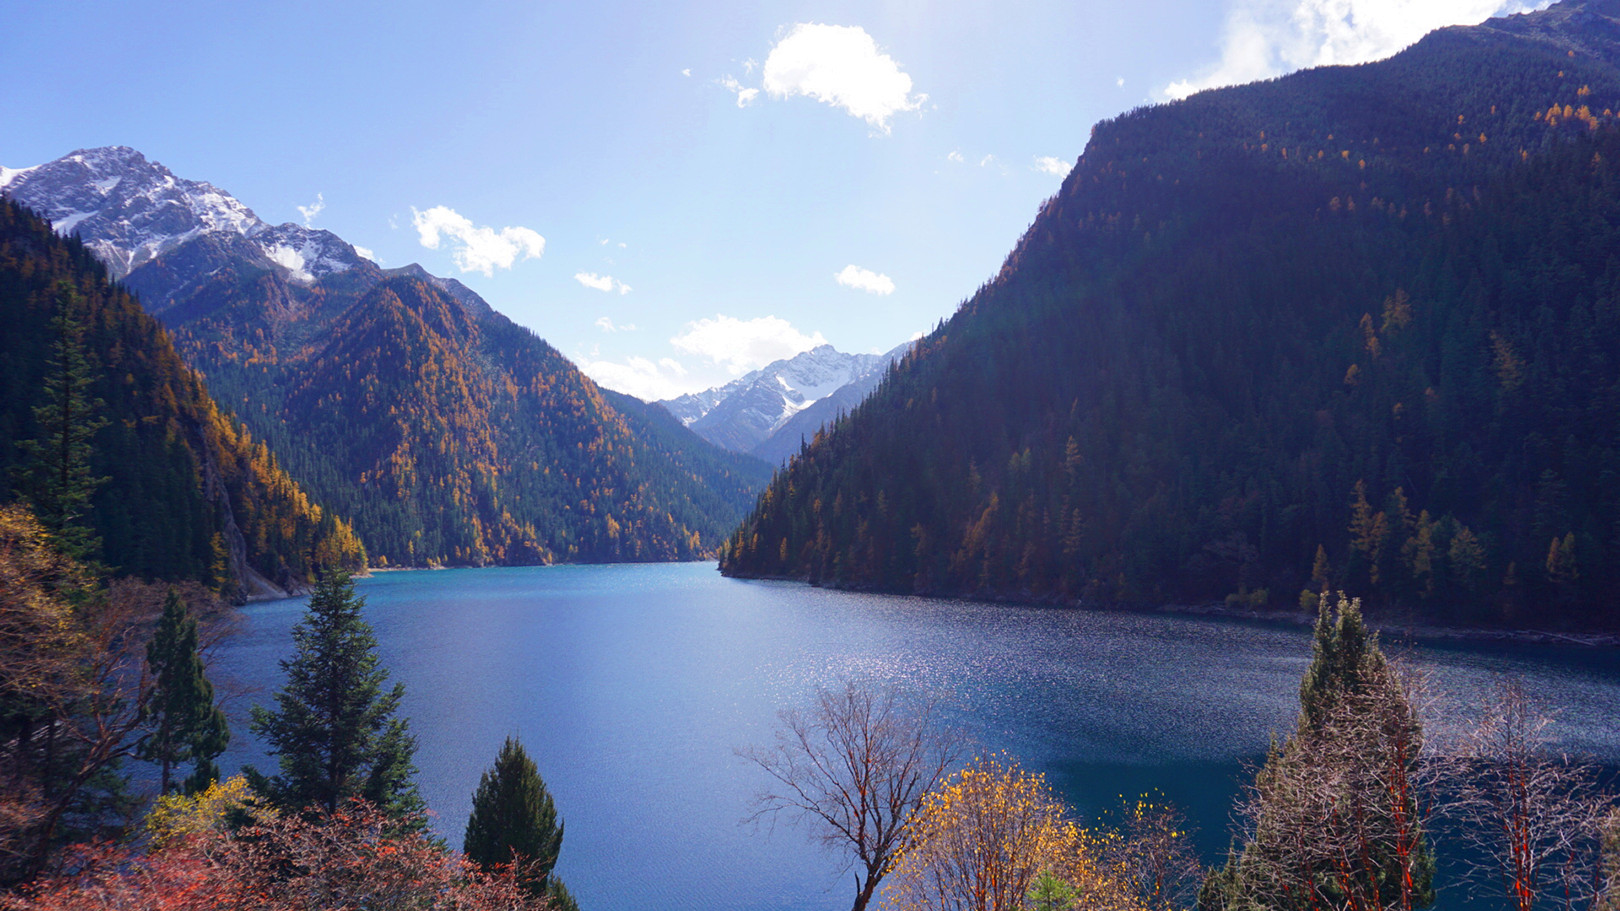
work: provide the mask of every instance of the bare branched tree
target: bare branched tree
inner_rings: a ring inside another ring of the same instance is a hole
[[[1588,764],[1552,752],[1547,732],[1550,719],[1536,711],[1519,680],[1506,681],[1453,760],[1456,796],[1449,810],[1459,818],[1470,856],[1478,857],[1470,876],[1478,883],[1499,882],[1517,911],[1530,911],[1545,894],[1572,909],[1600,889],[1598,862],[1608,805],[1594,789],[1595,772]]]
[[[1103,860],[1113,873],[1133,891],[1139,906],[1150,911],[1175,911],[1191,906],[1205,872],[1192,841],[1191,829],[1183,813],[1173,805],[1144,796],[1124,804],[1119,815],[1117,837],[1102,841]]]
[[[810,823],[829,850],[847,852],[855,872],[854,911],[865,909],[901,846],[907,821],[926,794],[936,787],[965,755],[965,738],[941,721],[937,704],[929,700],[907,701],[893,687],[875,688],[849,682],[839,690],[819,690],[808,708],[783,710],[773,746],[738,749],[738,755],[758,765],[772,780],[772,786],[756,797],[750,821],[757,822],[785,811]]]

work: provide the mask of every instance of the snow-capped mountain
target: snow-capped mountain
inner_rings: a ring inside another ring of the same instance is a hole
[[[385,270],[335,234],[294,224],[269,225],[228,193],[207,183],[182,179],[130,148],[81,150],[41,166],[0,170],[0,191],[80,239],[168,330],[179,353],[222,397],[253,437],[267,444],[312,497],[348,518],[374,557],[401,565],[692,558],[715,546],[746,510],[770,471],[758,460],[719,449],[681,428],[664,412],[635,399],[605,395],[542,338],[507,319],[461,282],[432,275],[416,264]],[[585,452],[579,439],[603,440],[601,451]]]
[[[120,146],[76,151],[46,164],[20,169],[0,168],[0,192],[44,215],[60,234],[77,234],[117,279],[196,238],[214,234],[221,242],[240,247],[235,252],[272,262],[286,270],[290,280],[304,284],[350,268],[362,261],[353,247],[332,233],[289,223],[272,227],[230,194],[206,182],[182,179],[134,149]]]
[[[798,449],[802,437],[808,437],[843,410],[853,407],[878,384],[889,364],[901,357],[910,346],[909,342],[883,354],[843,354],[827,344],[771,364],[724,385],[659,403],[700,436],[729,450],[752,453],[775,463]]]

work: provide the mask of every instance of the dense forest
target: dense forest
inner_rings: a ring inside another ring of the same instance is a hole
[[[366,553],[344,518],[316,504],[288,477],[268,448],[215,405],[199,376],[181,361],[168,335],[128,291],[109,282],[104,267],[76,240],[56,236],[48,223],[8,200],[0,200],[0,320],[6,325],[0,346],[0,486],[7,500],[29,484],[31,444],[49,443],[50,430],[39,411],[59,382],[64,350],[83,361],[85,411],[78,429],[87,432],[86,523],[95,547],[84,555],[119,574],[166,580],[198,580],[233,597],[255,592],[264,579],[282,588],[299,589],[324,567],[364,568]]]
[[[601,391],[548,343],[504,317],[459,283],[434,278],[417,267],[383,271],[364,261],[312,284],[300,283],[238,238],[205,235],[134,271],[128,280],[172,330],[182,353],[282,458],[291,475],[348,516],[379,565],[466,565],[693,559],[712,554],[769,477],[769,467],[756,459],[719,450],[633,400]]]
[[[1059,194],[1047,202],[1000,272],[897,366],[869,401],[808,443],[765,493],[722,557],[725,572],[882,590],[1073,602],[1146,604],[1223,600],[1261,607],[1291,608],[1331,585],[1363,593],[1374,611],[1398,608],[1446,622],[1612,627],[1619,623],[1620,543],[1620,170],[1619,3],[1566,3],[1541,13],[1437,32],[1391,60],[1359,66],[1323,68],[1136,111],[1100,125]]]

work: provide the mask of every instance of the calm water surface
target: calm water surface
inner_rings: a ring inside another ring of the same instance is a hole
[[[419,782],[435,814],[435,828],[459,848],[473,790],[507,734],[517,734],[535,759],[567,823],[559,872],[587,911],[847,908],[853,888],[850,874],[788,821],[766,830],[739,824],[762,781],[733,748],[769,741],[777,712],[849,677],[872,678],[938,694],[987,751],[1005,751],[1045,773],[1087,815],[1117,804],[1119,796],[1156,789],[1191,812],[1209,854],[1224,850],[1229,807],[1245,763],[1260,758],[1271,734],[1291,727],[1310,642],[1302,629],[1176,617],[1133,616],[830,592],[795,584],[727,580],[710,564],[516,568],[385,573],[359,582],[385,665],[407,688],[404,708],[418,741]],[[1386,643],[1433,671],[1450,707],[1476,703],[1502,673],[1520,674],[1534,696],[1558,708],[1557,734],[1568,747],[1620,765],[1620,658],[1614,651],[1522,646]],[[248,607],[242,632],[218,654],[216,674],[244,689],[234,708],[271,701],[304,602],[280,601]],[[225,770],[250,762],[274,769],[239,718]]]

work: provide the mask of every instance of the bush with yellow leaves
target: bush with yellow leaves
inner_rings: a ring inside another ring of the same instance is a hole
[[[927,796],[910,823],[906,846],[897,859],[886,891],[889,905],[897,911],[1022,911],[1038,883],[1044,884],[1043,902],[1060,893],[1063,907],[1091,911],[1142,911],[1142,906],[1105,859],[1104,836],[1081,828],[1038,773],[1027,772],[1011,761],[993,757],[978,759]],[[1055,889],[1053,880],[1069,888]]]

